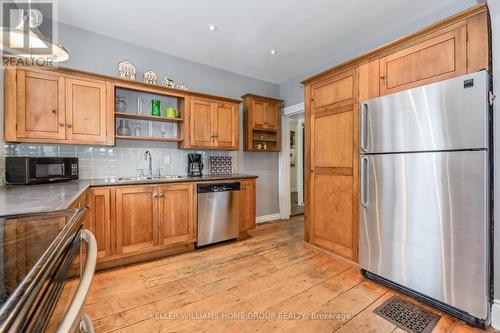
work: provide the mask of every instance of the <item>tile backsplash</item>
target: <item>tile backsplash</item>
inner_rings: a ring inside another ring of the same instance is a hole
[[[133,176],[139,175],[138,168],[147,171],[147,163],[144,159],[145,150],[149,150],[152,156],[153,174],[157,173],[159,167],[162,175],[185,175],[187,171],[187,154],[191,152],[197,152],[202,154],[204,166],[203,173],[208,174],[209,156],[231,156],[233,161],[233,172],[237,172],[237,152],[217,151],[190,151],[177,149],[175,143],[152,143],[151,148],[139,145],[133,142],[118,142],[116,147],[107,147],[71,145],[27,144],[19,144],[0,141],[0,167],[1,183],[4,184],[5,156],[43,156],[66,157],[79,157],[79,179],[98,179],[114,177]]]

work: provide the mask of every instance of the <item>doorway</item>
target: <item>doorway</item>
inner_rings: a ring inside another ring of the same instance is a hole
[[[289,136],[290,144],[289,142],[290,166],[290,216],[296,216],[304,213],[303,192],[303,175],[304,171],[303,156],[304,146],[303,142],[304,124],[302,115],[289,118]]]
[[[300,103],[283,109],[283,113],[281,119],[282,130],[281,141],[281,150],[279,156],[279,193],[280,219],[289,219],[292,214],[303,214],[304,210],[304,112],[304,103]]]

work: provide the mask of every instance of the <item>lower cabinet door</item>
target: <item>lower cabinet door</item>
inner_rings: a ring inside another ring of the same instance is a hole
[[[89,201],[90,211],[89,215],[84,224],[94,235],[96,239],[98,251],[98,261],[99,261],[106,257],[110,256],[113,250],[112,248],[111,227],[111,192],[115,189],[107,187],[101,188],[92,188],[90,191]]]
[[[316,171],[311,180],[311,199],[310,219],[315,222],[312,226],[312,243],[351,260],[357,260],[357,222],[353,220],[353,209],[358,209],[358,207],[353,205],[354,201],[354,195],[353,176],[322,174]]]
[[[159,241],[160,245],[164,245],[184,243],[191,243],[196,241],[195,222],[195,194],[194,192],[195,184],[173,184],[160,187],[158,190],[159,198],[158,220],[159,234]]]
[[[256,207],[255,203],[256,199],[256,181],[252,179],[253,180],[244,180],[240,182],[241,186],[240,197],[241,201],[240,206],[241,213],[240,224],[240,233],[246,231],[250,230],[255,229],[256,221]]]
[[[153,250],[158,244],[158,196],[155,186],[146,185],[144,186],[137,186],[117,187],[115,193],[115,216],[116,238],[116,254],[121,255],[136,254]]]

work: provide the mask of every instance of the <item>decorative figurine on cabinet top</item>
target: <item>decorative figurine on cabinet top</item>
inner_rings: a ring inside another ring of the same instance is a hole
[[[175,83],[174,80],[167,77],[165,77],[163,81],[161,83],[163,86],[168,87],[175,87]]]
[[[147,83],[152,84],[156,84],[157,82],[157,75],[151,70],[144,73],[144,82]]]
[[[135,80],[136,78],[136,69],[134,65],[127,60],[123,60],[118,64],[119,76],[121,78],[123,78],[131,80]]]

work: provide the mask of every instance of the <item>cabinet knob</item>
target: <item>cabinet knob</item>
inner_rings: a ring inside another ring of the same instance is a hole
[[[382,75],[381,74],[380,79],[384,80],[385,78],[386,77]]]
[[[68,129],[69,128],[72,128],[72,125],[71,124],[67,124]]]
[[[54,114],[58,113],[57,112],[57,110],[55,108],[50,111]]]
[[[60,128],[61,127],[64,127],[64,123],[59,123]]]

